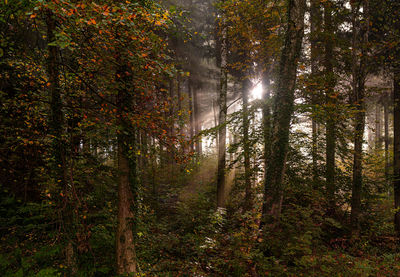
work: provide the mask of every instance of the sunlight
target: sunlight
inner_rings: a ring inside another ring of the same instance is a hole
[[[250,96],[251,100],[260,99],[262,99],[263,89],[262,82],[258,81],[254,83],[253,82],[253,87],[251,91]]]

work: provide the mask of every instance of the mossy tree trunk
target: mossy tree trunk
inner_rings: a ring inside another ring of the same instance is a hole
[[[118,175],[118,213],[117,220],[116,245],[117,274],[131,274],[137,272],[137,264],[135,248],[134,228],[135,226],[135,214],[136,204],[134,195],[138,184],[136,149],[136,132],[130,123],[128,111],[132,104],[130,93],[134,93],[127,90],[127,78],[125,75],[126,70],[122,67],[117,71],[116,78],[116,83],[119,85],[116,104],[117,110],[117,147]]]
[[[264,209],[265,211],[264,220],[266,224],[275,224],[279,222],[281,211],[284,187],[283,182],[285,171],[289,139],[290,123],[294,107],[294,95],[296,80],[296,75],[298,60],[300,56],[303,36],[304,32],[304,17],[306,5],[306,0],[289,0],[287,10],[288,26],[285,35],[285,39],[280,61],[276,95],[274,103],[273,126],[271,137],[271,148],[270,157],[264,183],[265,187],[264,200]]]

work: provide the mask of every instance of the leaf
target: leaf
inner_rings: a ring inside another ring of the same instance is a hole
[[[92,18],[86,23],[89,25],[93,25],[97,24],[96,20],[93,18]]]

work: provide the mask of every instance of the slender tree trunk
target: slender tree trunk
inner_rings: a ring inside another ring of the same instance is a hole
[[[62,139],[63,132],[62,127],[64,121],[62,109],[61,90],[59,83],[60,72],[59,74],[58,48],[55,46],[48,46],[48,54],[47,67],[49,82],[49,89],[51,101],[51,115],[49,125],[50,131],[53,137],[53,141],[52,150],[55,162],[54,169],[54,174],[59,184],[62,185],[62,189],[64,189],[66,184],[65,171],[65,148]],[[49,43],[55,41],[55,36],[56,22],[52,12],[48,10],[47,19],[47,35]]]
[[[248,93],[251,87],[251,82],[246,75],[242,81],[242,95],[243,109],[242,113],[243,129],[243,146],[244,164],[245,194],[245,201],[244,206],[245,210],[250,210],[252,207],[253,200],[251,184],[251,168],[250,161],[249,128],[250,122],[249,122],[248,99]]]
[[[201,118],[200,111],[199,94],[199,90],[193,86],[192,87],[193,96],[194,114],[194,124],[195,134],[197,137],[201,131]],[[195,140],[195,148],[198,155],[201,156],[202,154],[202,145],[201,140],[198,136]]]
[[[333,36],[332,13],[332,7],[333,3],[329,0],[326,0],[324,4],[325,49],[324,66],[325,64],[326,104],[327,117],[326,128],[326,186],[328,201],[328,213],[334,213],[336,205],[335,196],[336,189],[335,180],[335,163],[336,141],[336,126],[335,117],[337,116],[336,105],[336,97],[334,89],[335,85],[335,79],[333,69]]]
[[[52,147],[52,153],[54,161],[52,167],[52,176],[59,185],[65,196],[62,201],[66,202],[63,206],[65,207],[62,213],[65,230],[67,237],[65,250],[64,248],[67,270],[67,276],[71,276],[76,275],[77,271],[74,249],[71,236],[75,235],[73,228],[73,212],[70,204],[70,200],[72,197],[70,187],[67,183],[66,150],[63,141],[63,129],[64,117],[62,109],[61,89],[59,82],[60,77],[59,66],[59,51],[57,46],[50,46],[49,44],[48,49],[47,70],[49,81],[50,102],[51,114],[49,125],[50,132],[53,138]],[[47,30],[47,38],[49,43],[54,42],[55,40],[56,21],[52,12],[48,9],[46,18]]]
[[[214,127],[217,127],[218,125],[218,117],[217,108],[218,104],[216,103],[215,102],[213,98],[212,102],[212,106],[214,119]],[[216,133],[216,146],[217,152],[219,148],[218,145],[218,133]]]
[[[190,151],[193,152],[194,152],[194,145],[193,141],[194,135],[194,128],[195,124],[194,119],[193,97],[193,93],[192,82],[190,78],[188,81],[189,100],[188,98],[189,104],[189,112],[190,110],[189,119],[189,134],[191,142],[190,145]]]
[[[181,79],[179,74],[177,74],[176,81],[177,96],[178,108],[178,120],[179,125],[181,125],[183,124],[182,119],[182,98],[181,83]]]
[[[175,137],[176,132],[175,125],[175,121],[174,117],[176,112],[176,102],[175,102],[177,90],[177,83],[176,83],[174,78],[171,78],[169,84],[169,94],[170,92],[169,99],[170,97],[169,104],[170,109],[169,112],[169,118],[168,120],[170,124],[169,132],[169,136],[172,138]],[[167,150],[169,170],[170,176],[174,176],[173,171],[174,173],[175,165],[175,159],[174,157],[175,145],[170,145]]]
[[[283,181],[286,165],[286,159],[288,150],[290,123],[294,107],[294,94],[296,79],[297,64],[300,56],[303,36],[304,32],[304,16],[306,5],[306,0],[289,0],[287,12],[288,24],[285,36],[285,40],[280,62],[277,89],[274,105],[273,128],[271,138],[271,153],[265,180],[264,208],[265,212],[265,222],[274,224],[279,222],[281,211],[284,190]]]
[[[264,180],[268,179],[268,165],[270,157],[271,147],[271,133],[272,129],[271,114],[271,95],[270,82],[271,78],[268,74],[266,70],[263,75],[263,101],[264,101],[262,110],[263,122],[263,132],[264,156],[263,154],[264,162]],[[260,228],[262,228],[265,222],[264,219],[266,218],[267,210],[267,205],[263,202],[262,211],[262,219],[260,222]],[[267,191],[265,187],[265,194]]]
[[[364,0],[363,10],[364,16],[364,21],[362,39],[360,43],[357,43],[358,33],[358,8],[352,7],[353,15],[352,21],[353,27],[352,64],[353,62],[353,104],[356,109],[356,113],[354,119],[355,124],[354,143],[353,172],[352,196],[351,207],[351,217],[352,233],[357,236],[359,232],[359,217],[361,210],[361,195],[363,180],[362,180],[363,138],[365,126],[365,103],[364,105],[366,70],[366,59],[367,55],[366,50],[366,45],[368,42],[369,20],[369,9],[368,0]],[[357,57],[359,52],[361,54],[358,62]]]
[[[271,143],[271,128],[272,130],[271,121],[271,104],[270,83],[271,77],[266,75],[268,74],[265,71],[263,78],[263,99],[264,103],[262,111],[263,119],[263,127],[264,149],[264,164],[265,170],[264,174],[266,179],[267,174],[268,162],[268,161],[270,157]]]
[[[312,83],[318,83],[319,71],[319,64],[318,60],[321,53],[319,43],[321,32],[322,15],[320,10],[321,6],[320,0],[311,0],[310,14],[311,32],[310,36],[311,48],[311,74],[313,79]],[[312,147],[311,152],[312,160],[313,182],[314,188],[316,188],[318,181],[319,176],[318,171],[318,124],[316,118],[317,111],[316,106],[318,103],[318,88],[312,90],[311,102],[312,106],[312,113],[313,113],[311,117],[312,121]]]
[[[375,149],[376,151],[380,151],[382,148],[382,140],[381,135],[382,131],[381,126],[381,106],[379,100],[377,100],[375,108]]]
[[[389,174],[390,163],[389,160],[389,94],[390,93],[386,92],[384,98],[384,134],[385,160],[385,179],[388,186],[389,184],[390,177]]]
[[[394,147],[393,172],[393,183],[394,191],[395,207],[396,213],[395,211],[394,221],[395,229],[399,238],[400,238],[400,69],[396,68],[394,72],[394,88],[393,92],[394,96]]]
[[[370,112],[368,115],[367,113],[366,119],[368,126],[367,138],[368,144],[368,152],[372,153],[374,142],[373,129],[372,127],[375,119],[372,119],[372,116]]]
[[[228,75],[227,66],[227,30],[226,21],[223,14],[222,16],[221,27],[221,45],[220,56],[221,60],[220,71],[220,77],[219,96],[218,100],[219,104],[219,111],[218,148],[218,158],[217,181],[217,208],[224,208],[226,200],[226,182],[225,177],[226,155],[226,128],[227,106],[227,79]]]

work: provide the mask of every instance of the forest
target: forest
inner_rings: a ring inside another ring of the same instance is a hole
[[[249,276],[400,276],[400,0],[20,0],[0,0],[0,276],[46,276]]]

